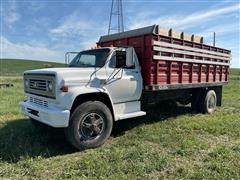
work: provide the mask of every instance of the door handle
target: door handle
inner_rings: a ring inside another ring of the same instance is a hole
[[[135,81],[135,78],[130,78],[130,81]]]

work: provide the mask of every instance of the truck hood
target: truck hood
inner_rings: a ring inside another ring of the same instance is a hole
[[[72,84],[79,83],[84,83],[92,81],[92,80],[97,78],[102,79],[100,78],[106,77],[106,73],[104,68],[103,68],[98,71],[99,68],[81,68],[71,67],[67,67],[65,68],[53,68],[39,69],[27,71],[24,72],[24,74],[38,74],[42,75],[47,74],[53,74],[55,75],[58,82],[70,85]]]

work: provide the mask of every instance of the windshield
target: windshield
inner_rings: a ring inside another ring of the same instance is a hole
[[[103,67],[105,64],[107,58],[109,54],[110,50],[110,49],[105,48],[107,49],[96,49],[84,51],[81,52],[76,55],[69,65],[69,67]]]

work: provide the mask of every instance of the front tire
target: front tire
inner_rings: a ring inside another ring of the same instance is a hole
[[[111,112],[107,106],[103,103],[98,101],[88,101],[78,106],[74,111],[70,119],[70,121],[69,125],[65,130],[65,134],[67,139],[70,143],[72,145],[76,148],[80,150],[88,149],[91,148],[95,148],[103,144],[109,137],[111,133],[113,124],[113,120]]]

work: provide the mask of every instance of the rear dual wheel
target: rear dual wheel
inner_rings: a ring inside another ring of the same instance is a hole
[[[192,100],[191,105],[193,110],[197,111],[197,112],[213,114],[212,113],[215,111],[217,102],[217,98],[216,94],[214,90],[209,90],[207,91],[198,91],[194,92],[193,97],[192,95]]]
[[[80,150],[97,147],[103,144],[109,137],[111,133],[113,124],[113,120],[111,112],[107,106],[103,103],[98,101],[88,101],[78,106],[73,113],[71,117],[69,127],[65,129],[65,134],[67,138],[71,145]]]
[[[202,102],[202,107],[203,113],[207,113],[211,114],[215,111],[217,102],[217,99],[216,94],[214,90],[209,90],[209,92],[208,90],[206,94],[205,92],[205,97],[203,103]]]

